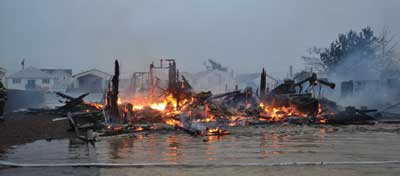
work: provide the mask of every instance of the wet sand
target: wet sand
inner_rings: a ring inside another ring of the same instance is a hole
[[[75,133],[67,132],[69,125],[67,121],[62,121],[54,122],[50,121],[54,118],[58,118],[60,116],[56,116],[47,114],[33,114],[18,112],[20,113],[12,113],[5,115],[5,121],[0,122],[0,154],[5,152],[8,148],[15,145],[33,142],[37,140],[45,139],[49,140],[56,139],[61,139],[71,137]]]

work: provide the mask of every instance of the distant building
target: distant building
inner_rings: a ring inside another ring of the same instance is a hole
[[[95,93],[102,92],[107,88],[108,84],[109,81],[112,75],[108,73],[101,71],[97,69],[90,69],[92,70],[85,71],[72,76],[73,82],[73,88],[68,91],[86,92],[90,92]]]
[[[21,70],[6,77],[6,82],[8,89],[27,90],[36,90],[49,91],[53,91],[54,83],[54,77],[53,77],[49,74],[42,71],[41,70],[34,67],[28,67],[28,68]]]
[[[58,91],[66,91],[67,88],[71,85],[72,79],[72,69],[40,69],[41,71],[46,73],[50,75],[54,78],[54,85],[53,90]]]

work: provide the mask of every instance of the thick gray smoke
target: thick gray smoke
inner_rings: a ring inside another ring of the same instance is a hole
[[[376,108],[380,109],[392,104],[400,100],[400,92],[398,88],[400,85],[400,64],[394,57],[386,58],[379,57],[366,59],[367,58],[362,58],[357,54],[352,54],[341,62],[329,76],[329,79],[337,84],[337,89],[331,98],[335,99],[340,105],[362,106],[366,106],[372,108]]]

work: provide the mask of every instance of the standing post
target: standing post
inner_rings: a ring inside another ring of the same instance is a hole
[[[266,83],[266,73],[264,69],[264,67],[262,70],[260,82],[260,97],[263,98],[265,97]]]
[[[119,68],[119,64],[118,60],[115,60],[115,65],[114,74],[111,81],[112,85],[112,89],[110,95],[110,104],[111,118],[114,119],[119,119],[120,115],[119,116],[118,102],[119,84],[119,75],[120,73]]]
[[[150,102],[154,101],[153,100],[154,86],[154,78],[153,71],[154,65],[152,62],[150,65],[149,75],[150,83],[150,88],[149,92]]]
[[[177,102],[177,107],[176,107],[178,111],[180,108],[180,100],[181,88],[182,88],[180,83],[182,83],[179,80],[179,72],[180,71],[176,70],[175,87],[174,85],[175,89],[175,98]]]
[[[135,95],[137,88],[137,73],[133,73],[132,79],[131,82],[132,80],[130,92],[131,98],[134,98],[135,96]]]

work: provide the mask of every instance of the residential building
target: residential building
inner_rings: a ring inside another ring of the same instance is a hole
[[[69,89],[69,91],[86,92],[96,93],[103,92],[107,87],[112,75],[108,73],[101,71],[97,69],[92,69],[77,74],[72,76],[73,82],[72,80],[73,84],[72,89]]]
[[[40,69],[41,71],[46,73],[50,75],[54,78],[54,85],[53,90],[58,91],[65,92],[67,88],[71,85],[72,81],[72,69]]]
[[[8,89],[27,90],[34,90],[49,91],[53,91],[54,83],[54,77],[53,77],[49,74],[42,71],[41,70],[34,67],[28,67],[28,68],[21,70],[6,77],[6,82]]]

